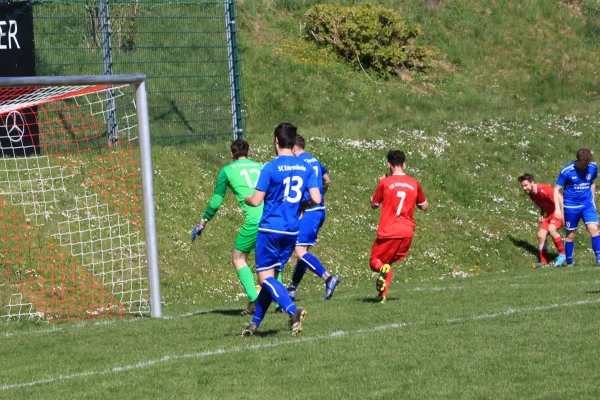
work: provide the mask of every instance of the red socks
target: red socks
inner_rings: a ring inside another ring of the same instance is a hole
[[[558,238],[552,238],[559,253],[560,254],[565,254],[565,250],[563,244],[562,238],[560,237],[556,237]]]

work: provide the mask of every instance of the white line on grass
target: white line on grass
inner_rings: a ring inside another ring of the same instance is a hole
[[[322,340],[346,336],[353,334],[362,334],[394,329],[398,329],[413,325],[412,323],[394,323],[371,328],[351,331],[335,331],[327,335],[308,337],[303,337],[290,340],[264,344],[258,344],[235,347],[231,349],[219,349],[197,353],[193,353],[177,355],[168,355],[158,359],[143,361],[133,364],[113,367],[102,370],[81,372],[20,383],[6,384],[0,386],[0,391],[34,386],[76,379],[86,377],[110,374],[145,368],[167,362],[181,360],[198,358],[243,352],[244,351],[278,347],[290,344],[295,344]],[[600,303],[600,300],[583,300],[570,303],[554,304],[543,306],[539,306],[523,309],[515,309],[511,308],[502,312],[491,314],[483,314],[460,318],[445,320],[449,323],[472,321],[495,318],[522,312],[537,312],[562,307],[568,307]]]
[[[336,331],[326,335],[310,337],[303,337],[295,339],[265,344],[257,344],[237,347],[227,350],[223,349],[219,349],[197,353],[184,354],[180,355],[168,355],[158,359],[140,362],[128,365],[114,367],[98,371],[87,371],[32,381],[13,384],[5,384],[0,387],[1,391],[57,382],[98,375],[103,375],[128,371],[152,366],[166,362],[188,359],[236,353],[244,351],[278,347],[289,344],[294,344],[314,341],[343,336],[354,333],[366,333],[390,329],[396,329],[411,325],[408,323],[397,323],[373,328],[347,332],[348,331]]]
[[[523,283],[512,283],[507,285],[506,287],[515,288],[527,288],[547,286],[581,285],[596,285],[600,283],[600,280],[593,280],[593,281],[559,282]],[[407,289],[407,291],[430,291],[465,290],[469,290],[470,286],[436,286],[434,287],[416,287],[412,289]],[[481,281],[476,283],[478,289],[482,287],[493,288],[500,287],[497,285],[488,285],[484,282]]]
[[[568,307],[591,304],[598,303],[600,302],[600,298],[599,300],[583,300],[571,303],[557,304],[553,304],[545,306],[537,306],[532,308],[526,309],[516,309],[510,308],[504,311],[496,313],[490,314],[483,314],[470,316],[462,318],[450,319],[446,321],[449,323],[461,322],[495,318],[513,314],[517,313],[528,312],[532,312],[543,311],[561,307]]]

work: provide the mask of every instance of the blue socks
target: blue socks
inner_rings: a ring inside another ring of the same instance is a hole
[[[324,279],[326,278],[327,271],[321,263],[319,259],[315,256],[307,252],[301,259],[306,265],[310,270],[318,276]]]
[[[272,302],[272,298],[270,294],[267,290],[264,290],[264,281],[263,283],[263,290],[260,291],[256,300],[255,312],[251,321],[252,322],[256,323],[257,327],[259,326],[263,319],[269,307]]]
[[[307,267],[306,263],[302,260],[304,259],[299,259],[296,264],[292,278],[292,282],[291,284],[295,289],[299,285],[306,271]]]
[[[256,305],[256,310],[252,321],[259,325],[263,318],[269,306],[273,300],[279,304],[287,314],[292,315],[296,312],[296,307],[283,284],[273,277],[269,277],[264,280],[262,284],[262,289],[259,294]]]
[[[565,241],[564,245],[567,265],[573,264],[573,256],[575,244],[572,242]],[[600,263],[600,235],[591,238],[591,242],[592,248],[595,254],[596,259],[596,263]]]
[[[330,276],[327,271],[318,258],[310,253],[306,253],[297,263],[293,273],[291,287],[297,288],[301,281],[305,273],[307,268],[309,268],[316,275],[325,280]]]
[[[564,245],[566,258],[567,265],[569,265],[573,264],[573,257],[574,249],[575,245],[574,242],[565,241]]]
[[[599,263],[600,261],[600,234],[599,236],[593,237],[591,239],[592,248],[595,254],[596,258],[596,262]]]

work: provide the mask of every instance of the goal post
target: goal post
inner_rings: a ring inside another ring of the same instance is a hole
[[[53,321],[150,314],[153,318],[162,316],[161,306],[148,106],[144,75],[108,75],[98,76],[17,77],[0,79],[0,320],[23,319]],[[115,98],[106,102],[107,93]],[[108,122],[116,114],[117,122]]]

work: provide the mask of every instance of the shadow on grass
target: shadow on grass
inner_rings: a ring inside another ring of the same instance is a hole
[[[228,316],[238,316],[236,317],[245,316],[241,313],[246,309],[244,308],[242,309],[219,309],[211,310],[212,312],[210,313],[214,314],[218,314]]]
[[[252,317],[253,314],[243,314],[241,313],[247,309],[245,307],[240,309],[218,309],[204,310],[190,313],[185,316],[194,316],[212,314],[216,314],[228,316],[243,317]],[[267,314],[286,314],[283,312],[276,312],[274,309]]]
[[[523,249],[534,255],[538,255],[539,254],[539,250],[537,247],[526,241],[514,238],[515,237],[508,235],[509,238],[513,244],[514,245]]]
[[[584,293],[591,294],[600,294],[600,290],[597,290],[593,291],[587,291]]]
[[[369,297],[367,298],[360,298],[355,300],[357,301],[361,301],[365,303],[377,303],[381,302],[375,297]],[[385,302],[389,302],[400,301],[400,298],[394,297],[388,297]]]
[[[187,317],[212,314],[217,314],[229,316],[244,316],[241,314],[244,309],[212,309],[210,310],[203,310],[195,312],[191,312],[184,315]]]
[[[268,337],[273,336],[278,334],[282,330],[278,330],[270,329],[271,330],[266,330],[264,331],[260,330],[253,335],[253,337]],[[230,337],[239,337],[244,339],[245,340],[252,340],[251,337],[245,337],[241,336],[241,329],[239,333],[229,333],[223,336]]]

